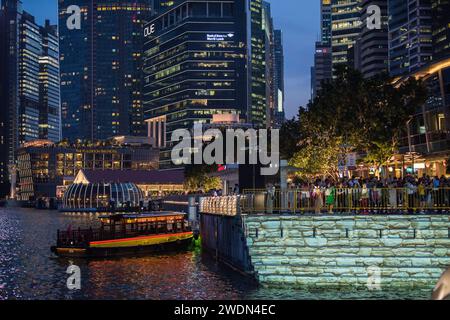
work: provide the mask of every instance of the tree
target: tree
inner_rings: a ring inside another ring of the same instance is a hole
[[[192,165],[186,167],[185,174],[185,181],[184,185],[186,190],[189,192],[197,192],[201,190],[205,192],[222,188],[222,182],[220,178],[216,177],[211,177],[210,174],[216,170],[217,170],[217,166],[199,165]]]
[[[298,150],[298,145],[301,138],[301,131],[299,126],[299,122],[295,118],[286,121],[283,125],[280,130],[280,137],[282,137],[283,143],[280,143],[280,154],[282,158],[287,159],[291,159]]]

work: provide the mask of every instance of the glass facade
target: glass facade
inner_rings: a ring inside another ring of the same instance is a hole
[[[44,28],[41,26],[40,31],[42,35],[42,54],[39,59],[39,73],[40,95],[39,99],[40,103],[39,122],[39,139],[47,139],[54,142],[61,141],[60,97],[60,80],[59,57],[59,40],[57,34],[57,30],[56,26],[51,26],[47,20]]]
[[[366,22],[368,17],[367,12],[369,6],[376,5],[381,9],[381,29],[376,29],[372,30],[367,28],[366,25],[362,25],[361,33],[356,45],[359,56],[357,59],[357,67],[362,73],[364,77],[369,78],[373,77],[378,74],[388,72],[389,57],[388,50],[388,20],[387,1],[385,0],[378,1],[368,0],[363,0],[361,5],[362,7],[362,11],[361,20]]]
[[[425,162],[428,175],[440,175],[445,174],[445,164],[450,158],[450,58],[445,60],[423,68],[411,75],[418,77],[423,80],[428,90],[428,97],[425,104],[418,109],[408,127],[408,135],[402,139],[400,151],[404,154],[414,154],[416,163],[420,161]]]
[[[321,0],[321,43],[326,44],[330,45],[331,43],[332,29],[332,19],[331,0]]]
[[[63,209],[85,210],[96,210],[109,209],[113,206],[115,208],[136,208],[143,204],[144,198],[143,192],[134,183],[98,183],[90,184],[73,184],[69,186],[63,197]]]
[[[171,133],[178,128],[191,129],[196,122],[207,123],[211,120],[213,114],[238,114],[245,119],[247,110],[247,71],[246,49],[245,8],[243,2],[229,1],[184,1],[179,5],[173,7],[146,24],[147,32],[144,54],[144,69],[145,77],[144,100],[145,118],[148,120],[164,118],[166,139],[170,141]],[[161,154],[162,166],[170,166],[170,151],[173,145],[169,142]]]
[[[332,60],[333,66],[341,64],[346,64],[348,61],[348,51],[354,46],[355,42],[361,31],[361,27],[362,23],[360,18],[361,6],[361,0],[331,0],[332,16],[332,37],[331,41],[332,49]]]
[[[92,140],[106,139],[116,135],[144,135],[142,101],[142,61],[143,29],[144,23],[150,19],[152,0],[131,0],[127,1],[119,0],[59,0],[61,83],[63,137],[73,140],[77,139]],[[66,11],[70,5],[78,5],[81,9],[81,30],[69,30],[66,26],[66,21],[69,17]]]
[[[331,49],[328,44],[323,44],[320,42],[316,42],[315,49],[314,62],[314,66],[312,69],[311,79],[312,93],[312,98],[314,99],[322,88],[322,82],[332,79],[332,58]]]
[[[275,106],[274,105],[275,113],[275,120],[273,126],[279,128],[285,121],[285,93],[284,70],[284,52],[282,31],[277,28],[274,32],[274,75],[273,80],[274,84]]]
[[[251,73],[250,80],[250,101],[248,107],[248,122],[253,124],[256,128],[262,128],[267,127],[268,96],[266,84],[266,81],[270,81],[266,77],[266,34],[264,28],[264,19],[263,0],[249,0],[250,30],[249,34],[250,38],[249,47],[250,67]]]
[[[331,48],[332,34],[332,0],[321,0],[321,41],[317,41],[315,44],[314,65],[311,69],[311,98],[314,99],[319,91],[320,91],[322,82],[332,78],[332,52]]]
[[[432,15],[433,37],[433,60],[439,60],[450,56],[450,22],[449,18],[450,10],[450,0],[432,0]]]
[[[431,5],[430,0],[390,0],[388,5],[389,15],[389,71],[392,76],[402,76],[413,72],[432,61],[432,34],[431,11]]]
[[[17,0],[2,0],[2,5],[0,13],[0,21],[1,44],[0,49],[2,88],[1,100],[2,110],[0,114],[0,174],[1,194],[4,195],[4,187],[9,181],[8,166],[15,164],[18,145],[37,139],[60,140],[60,104],[59,100],[60,94],[58,46],[57,28],[46,21],[44,26],[37,25],[33,16],[22,10],[21,2]]]

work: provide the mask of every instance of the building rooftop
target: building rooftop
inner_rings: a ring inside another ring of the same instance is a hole
[[[75,179],[74,183],[111,183],[115,182],[120,183],[149,184],[184,184],[184,170],[153,170],[149,171],[141,170],[89,170],[81,169]]]

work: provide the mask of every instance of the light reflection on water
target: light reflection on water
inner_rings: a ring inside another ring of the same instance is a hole
[[[102,260],[76,260],[72,262],[81,268],[81,291],[69,291],[66,286],[67,275],[66,270],[70,263],[69,259],[57,258],[50,252],[50,246],[55,244],[56,229],[66,229],[70,224],[74,228],[79,226],[84,227],[97,223],[97,218],[89,216],[69,216],[56,212],[27,209],[0,209],[0,299],[181,299],[348,299],[425,299],[430,296],[429,292],[338,292],[332,291],[312,292],[259,288],[252,282],[217,263],[208,256],[198,251],[153,256]]]

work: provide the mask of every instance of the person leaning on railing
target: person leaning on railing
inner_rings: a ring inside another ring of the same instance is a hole
[[[362,214],[367,214],[369,213],[368,208],[369,210],[369,190],[367,186],[367,184],[363,184],[361,191],[360,201],[362,210]]]
[[[331,214],[333,213],[334,203],[335,205],[336,192],[335,187],[330,183],[329,182],[328,186],[325,191],[325,197],[326,205],[328,209],[328,213]]]

